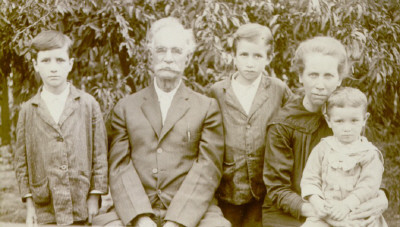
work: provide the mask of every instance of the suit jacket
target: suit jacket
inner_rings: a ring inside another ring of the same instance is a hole
[[[196,226],[209,206],[220,181],[221,175],[223,155],[223,132],[220,113],[216,101],[193,91],[181,84],[173,99],[163,127],[161,113],[156,92],[153,83],[150,86],[121,100],[115,107],[111,119],[111,146],[109,154],[109,171],[111,193],[116,210],[123,223],[127,224],[140,214],[154,214],[152,207],[157,201],[161,201],[167,209],[165,220],[173,221],[186,226]]]
[[[58,125],[53,119],[40,95],[40,91],[31,99],[22,105],[19,115],[17,127],[17,140],[14,160],[20,192],[22,197],[30,193],[34,202],[39,223],[47,223],[54,222],[65,225],[71,224],[75,221],[86,220],[88,216],[87,207],[87,198],[90,191],[95,190],[107,194],[107,140],[105,127],[99,105],[92,96],[72,86]]]
[[[238,74],[234,74],[228,78],[213,85],[210,90],[210,95],[217,99],[222,113],[225,139],[225,146],[224,173],[217,193],[218,199],[237,205],[241,205],[249,202],[254,199],[263,201],[265,193],[265,186],[262,177],[264,160],[265,140],[267,125],[292,94],[288,86],[279,79],[263,74],[249,113],[250,114],[246,114],[235,94],[231,84],[232,78]]]

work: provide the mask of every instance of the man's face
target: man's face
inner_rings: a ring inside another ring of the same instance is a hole
[[[305,92],[305,98],[309,104],[315,108],[322,106],[333,91],[340,85],[342,80],[339,75],[338,70],[339,60],[335,57],[318,53],[311,53],[305,56],[304,63],[305,67],[302,75],[300,75],[300,82],[303,84]]]
[[[181,77],[185,69],[187,60],[188,60],[187,46],[185,42],[186,41],[184,37],[178,29],[170,28],[167,27],[160,30],[154,35],[154,49],[152,50],[153,68],[156,77],[162,80],[173,80]]]
[[[63,89],[67,84],[67,77],[69,73],[72,69],[73,63],[73,59],[68,58],[70,57],[66,46],[61,48],[51,50],[43,51],[38,52],[36,60],[33,60],[33,65],[35,70],[40,76],[43,82],[45,87],[51,90],[56,90]]]

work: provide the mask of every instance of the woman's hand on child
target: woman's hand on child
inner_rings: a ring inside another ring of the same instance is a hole
[[[98,194],[90,194],[88,200],[87,199],[88,207],[88,216],[89,214],[88,221],[90,223],[92,223],[92,218],[98,214],[99,210],[99,203],[100,195]]]
[[[32,197],[28,197],[26,200],[27,209],[26,224],[29,227],[37,227],[37,218],[35,209],[33,203]]]
[[[380,190],[379,189],[378,196],[375,198],[367,201],[363,203],[356,209],[350,213],[349,218],[349,219],[353,220],[360,219],[368,218],[372,216],[381,215],[388,207],[388,200],[384,191]]]

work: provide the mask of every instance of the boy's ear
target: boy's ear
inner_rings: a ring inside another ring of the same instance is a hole
[[[329,120],[329,116],[325,113],[324,115],[325,121],[326,121],[329,128],[331,128],[331,124]]]
[[[36,59],[33,58],[32,60],[33,66],[35,71],[37,71],[37,63]]]
[[[368,112],[365,113],[364,121],[366,122],[370,116],[370,113]]]
[[[303,83],[302,80],[303,75],[301,73],[299,76],[299,82],[302,83]]]
[[[267,54],[267,62],[266,63],[268,67],[275,56],[275,54],[273,53],[269,53],[271,54]]]

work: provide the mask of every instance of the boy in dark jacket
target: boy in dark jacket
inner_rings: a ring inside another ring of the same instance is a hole
[[[234,61],[238,71],[224,80],[215,84],[211,88],[211,96],[217,99],[222,113],[225,137],[225,148],[224,171],[220,186],[217,193],[219,204],[226,218],[235,226],[261,226],[261,207],[265,192],[265,187],[262,180],[262,172],[264,157],[266,126],[282,105],[287,101],[292,93],[285,83],[276,78],[271,77],[266,73],[265,68],[273,58],[273,37],[269,28],[261,25],[252,23],[243,25],[234,33]]]

